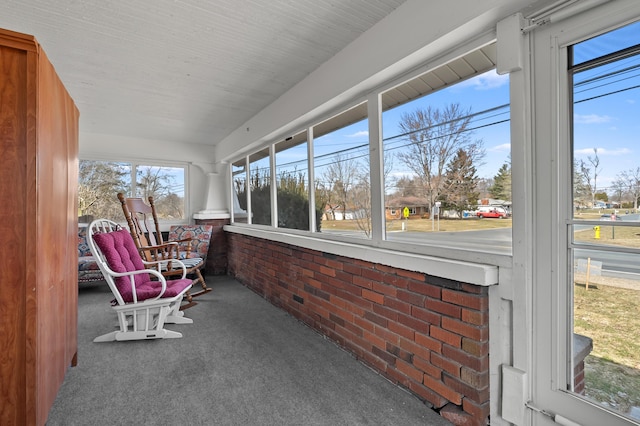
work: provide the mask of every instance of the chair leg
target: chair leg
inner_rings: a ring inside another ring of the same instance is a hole
[[[211,291],[213,290],[207,286],[200,270],[196,268],[195,272],[197,276],[197,279],[193,281],[199,281],[203,289],[200,291],[196,292],[191,295],[192,297],[196,297]]]
[[[184,299],[186,299],[187,303],[181,305],[179,309],[181,310],[181,311],[192,307],[198,304],[196,303],[198,302],[192,301],[193,297],[190,293],[190,291],[187,291],[184,296]]]
[[[189,324],[193,323],[193,320],[184,316],[184,314],[182,311],[184,305],[181,305],[181,301],[178,301],[171,305],[170,306],[170,310],[164,321],[165,323],[180,324]]]

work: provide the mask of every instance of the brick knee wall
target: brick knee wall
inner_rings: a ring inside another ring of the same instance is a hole
[[[224,225],[230,224],[230,219],[196,219],[196,224],[208,225],[212,225],[213,229],[206,262],[205,269],[206,273],[217,275],[225,275],[227,272],[227,235],[223,229]]]
[[[488,423],[489,409],[489,331],[488,288],[312,250],[253,237],[229,233],[227,237],[228,249],[228,272],[239,281],[274,304],[333,340],[392,381],[406,388],[429,403],[445,417],[456,424],[483,425]]]

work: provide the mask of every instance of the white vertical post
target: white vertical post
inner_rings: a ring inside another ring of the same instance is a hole
[[[381,241],[386,239],[386,232],[384,212],[384,161],[382,136],[381,107],[380,94],[376,92],[368,96],[367,109],[368,107],[369,143],[370,179],[371,219],[371,229],[372,233],[371,237],[373,241]]]
[[[317,225],[316,218],[315,181],[314,158],[314,138],[313,127],[307,128],[307,139],[308,175],[309,219],[309,230],[312,232],[316,232]]]
[[[245,190],[246,194],[247,212],[247,223],[250,224],[252,223],[252,210],[251,199],[250,176],[250,172],[251,174],[250,167],[249,156],[246,156],[245,159]]]
[[[277,190],[276,162],[275,148],[275,144],[271,144],[269,147],[269,157],[270,179],[270,185],[271,201],[270,205],[271,211],[271,226],[277,228],[278,226]]]

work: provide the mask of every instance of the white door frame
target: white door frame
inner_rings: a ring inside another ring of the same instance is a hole
[[[567,47],[581,41],[639,19],[640,15],[640,3],[635,0],[616,0],[556,22],[551,22],[534,30],[531,35],[532,69],[532,97],[533,173],[531,177],[533,189],[533,267],[532,310],[533,316],[531,374],[530,387],[533,424],[554,424],[553,417],[560,424],[564,418],[581,425],[632,425],[637,423],[601,407],[566,390],[567,377],[573,374],[571,363],[564,361],[571,359],[571,324],[572,303],[568,282],[570,274],[568,219],[572,217],[571,170],[571,82],[569,77]]]

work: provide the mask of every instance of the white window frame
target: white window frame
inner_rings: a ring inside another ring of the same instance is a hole
[[[491,30],[478,34],[468,36],[468,43],[458,43],[443,54],[425,61],[423,66],[399,73],[363,96],[357,97],[324,114],[309,119],[306,124],[310,146],[315,142],[312,133],[314,126],[363,102],[368,100],[370,143],[369,149],[371,166],[372,214],[372,239],[356,238],[346,235],[329,235],[313,232],[313,237],[323,240],[327,240],[329,244],[322,244],[326,251],[332,251],[331,243],[335,242],[367,246],[400,252],[407,252],[423,256],[433,256],[444,259],[510,268],[512,264],[512,254],[492,251],[490,247],[484,250],[441,245],[437,242],[415,244],[386,240],[384,205],[384,198],[381,191],[379,200],[374,197],[377,185],[382,192],[382,159],[380,122],[381,118],[380,93],[448,63],[461,56],[494,42],[496,38],[495,31]],[[232,229],[243,228],[251,225],[252,230],[242,230],[243,233],[263,232],[268,231],[270,236],[275,228],[282,233],[290,234],[293,238],[277,235],[285,241],[294,241],[297,234],[309,235],[309,231],[304,231],[276,228],[272,226],[251,224],[251,213],[248,209],[247,214],[249,218],[246,223],[238,222],[232,217]],[[288,129],[284,134],[274,134],[271,142],[253,146],[251,153],[265,148],[290,135],[292,130]],[[235,162],[242,158],[239,153],[238,157],[229,158],[229,162]],[[243,151],[242,156],[248,155]]]
[[[602,5],[557,23],[551,23],[533,31],[533,89],[535,99],[533,117],[534,158],[533,176],[529,178],[534,186],[533,215],[534,219],[533,286],[532,302],[533,308],[533,349],[530,405],[533,409],[533,424],[546,424],[549,416],[556,415],[556,421],[562,417],[579,424],[631,425],[636,423],[566,390],[567,378],[573,374],[571,362],[571,335],[573,307],[568,283],[571,276],[572,263],[570,257],[571,238],[568,228],[573,217],[572,201],[571,150],[571,98],[572,84],[568,70],[568,46],[637,20],[640,15],[640,3],[632,0],[620,0]]]

